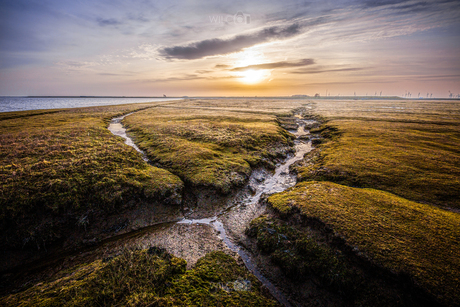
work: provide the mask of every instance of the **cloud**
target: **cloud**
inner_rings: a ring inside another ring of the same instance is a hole
[[[143,23],[149,22],[152,21],[148,18],[142,13],[138,13],[136,14],[132,13],[128,13],[127,16],[129,20],[135,21]]]
[[[237,76],[209,76],[207,77],[201,76],[197,74],[184,74],[184,75],[176,77],[161,78],[145,80],[147,82],[169,82],[180,81],[201,80],[217,80],[230,79],[241,78]]]
[[[230,70],[233,71],[243,71],[253,69],[259,70],[262,69],[268,69],[283,68],[298,67],[310,65],[315,64],[315,61],[312,59],[302,59],[302,60],[295,62],[282,61],[278,62],[259,64],[252,65],[241,67],[237,67]]]
[[[395,5],[408,2],[412,0],[368,0],[363,2],[364,6],[369,7],[380,7],[384,6]]]
[[[334,72],[353,71],[357,71],[364,70],[364,68],[339,68],[337,69],[317,69],[299,70],[292,71],[289,73],[298,74],[313,74],[329,72]]]
[[[98,18],[97,21],[98,25],[102,27],[107,26],[114,26],[123,24],[124,23],[114,18],[104,19],[102,18]]]
[[[175,77],[151,79],[145,81],[152,82],[164,82],[179,81],[183,81],[196,80],[205,79],[205,77],[199,76],[196,74],[186,74],[181,76]]]
[[[314,86],[335,85],[348,85],[369,84],[386,84],[397,83],[400,81],[398,80],[358,80],[354,81],[348,81],[328,82],[329,81],[321,82],[314,82],[302,84],[302,86]]]
[[[213,72],[212,70],[196,70],[196,73],[201,74],[205,74]]]
[[[426,1],[428,0],[417,1],[411,0],[365,0],[362,5],[365,8],[389,9],[392,13],[399,15],[404,14],[413,14],[423,12],[429,12],[438,11],[441,9],[445,9],[445,5],[453,9],[458,8],[458,1],[456,0]]]
[[[85,67],[89,66],[87,62],[81,62],[69,60],[67,61],[63,61],[56,64],[60,65],[74,68],[78,68]]]
[[[105,76],[130,76],[133,74],[127,73],[98,73],[98,75]]]
[[[160,50],[160,55],[170,59],[185,59],[190,60],[203,58],[208,56],[221,55],[227,54],[240,51],[245,48],[269,41],[284,39],[299,35],[301,27],[297,24],[293,24],[293,25],[286,27],[275,26],[264,29],[252,34],[238,35],[228,39],[210,39],[197,42],[184,46],[180,46],[166,47]]]
[[[424,75],[408,76],[409,77],[403,79],[407,80],[411,80],[410,81],[414,80],[423,81],[456,81],[460,80],[460,74],[446,74],[444,75]]]
[[[222,64],[217,64],[216,63],[215,68],[219,69],[226,68],[230,67],[230,65]]]

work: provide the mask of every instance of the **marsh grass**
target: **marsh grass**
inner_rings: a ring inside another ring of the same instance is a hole
[[[283,216],[289,216],[297,212],[307,221],[312,220],[322,221],[335,235],[344,239],[347,245],[355,247],[362,256],[397,274],[408,274],[416,283],[443,303],[450,305],[458,302],[460,298],[460,261],[457,256],[460,252],[460,218],[459,214],[443,210],[431,205],[416,203],[386,192],[372,189],[353,188],[329,182],[308,181],[300,183],[290,190],[270,196],[267,202]]]
[[[302,222],[295,227],[320,228],[322,232],[330,233],[339,241],[343,241],[355,255],[404,279],[408,276],[412,283],[436,298],[439,303],[447,305],[457,305],[459,300],[460,264],[457,256],[460,252],[460,214],[441,209],[460,209],[460,106],[459,102],[439,101],[316,101],[314,113],[319,115],[323,123],[320,127],[311,129],[312,134],[321,136],[315,149],[299,164],[293,167],[302,182],[289,190],[269,197],[268,202],[282,220],[271,221],[276,225],[283,225],[283,220],[293,222],[299,214]],[[301,252],[295,244],[276,246],[271,240],[270,232],[261,233],[261,228],[257,225],[257,242],[262,250],[267,243],[272,248],[269,252],[273,261],[277,262],[287,274],[298,274],[294,267],[303,267],[302,261],[310,252],[305,250]],[[315,242],[324,248],[331,248],[332,243],[320,244],[320,240],[307,234]],[[272,227],[274,233],[286,232],[284,225],[280,229]],[[360,284],[360,275],[350,277]],[[291,250],[291,257],[286,256],[283,250]],[[331,255],[328,260],[338,264]]]
[[[129,132],[133,134],[139,147],[144,150],[149,158],[162,167],[177,175],[185,182],[193,186],[210,187],[225,194],[230,192],[235,186],[240,186],[247,180],[252,168],[259,166],[273,167],[273,161],[284,157],[292,144],[292,137],[277,124],[275,115],[254,114],[254,112],[218,110],[202,108],[187,108],[181,106],[176,108],[168,107],[151,109],[136,113],[126,118],[125,123],[129,128]]]
[[[153,247],[147,250],[126,250],[120,255],[105,262],[99,260],[70,270],[66,275],[54,280],[40,283],[22,292],[0,299],[0,303],[5,306],[185,306],[278,306],[274,301],[267,298],[261,294],[259,281],[243,267],[239,266],[233,258],[221,252],[213,252],[200,259],[193,269],[186,271],[186,261],[168,254],[161,248]]]
[[[460,126],[445,124],[412,123],[377,121],[345,120],[331,120],[322,129],[318,129],[323,135],[333,139],[321,146],[317,152],[312,154],[315,160],[315,164],[307,164],[297,169],[300,180],[306,180],[310,179],[331,181],[352,186],[369,187],[389,191],[393,193],[415,201],[434,204],[444,207],[460,208]],[[324,134],[329,129],[335,129],[339,133],[340,137]]]
[[[320,133],[327,141],[309,156],[312,161],[306,160],[304,164],[297,169],[299,180],[327,180],[351,186],[368,187],[387,191],[418,202],[434,204],[443,207],[460,208],[460,103],[450,101],[341,101],[327,102],[317,102],[316,111],[328,120],[321,128],[311,130],[315,133]]]
[[[134,149],[124,144],[122,138],[116,137],[107,130],[109,120],[113,117],[133,111],[153,106],[148,104],[63,110],[3,113],[0,119],[0,128],[2,132],[0,139],[0,177],[2,183],[0,187],[0,204],[1,246],[22,247],[29,245],[42,248],[47,244],[61,238],[65,230],[91,227],[91,214],[101,213],[103,215],[125,209],[136,201],[153,201],[165,198],[182,185],[180,179],[167,171],[146,164]]]

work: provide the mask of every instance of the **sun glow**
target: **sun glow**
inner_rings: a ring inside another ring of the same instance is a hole
[[[235,54],[235,61],[232,67],[244,69],[239,71],[235,72],[237,77],[240,82],[247,84],[254,84],[262,82],[270,77],[272,71],[265,69],[253,69],[249,66],[261,64],[265,63],[268,61],[262,52],[247,49],[242,52]],[[248,67],[248,68],[244,70],[245,67]]]
[[[266,70],[255,70],[252,69],[241,72],[241,76],[240,80],[245,83],[250,84],[252,84],[260,82],[267,78],[269,76],[269,72]]]

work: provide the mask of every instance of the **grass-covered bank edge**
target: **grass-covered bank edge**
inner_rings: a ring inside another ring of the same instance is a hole
[[[284,219],[275,212],[270,210],[266,214],[252,221],[246,232],[251,241],[256,244],[259,262],[273,265],[278,267],[282,275],[273,275],[285,291],[289,291],[291,300],[301,305],[308,305],[307,300],[319,296],[320,305],[335,306],[437,306],[441,305],[434,298],[418,287],[414,286],[409,277],[403,274],[394,274],[364,259],[356,256],[354,251],[339,238],[333,236],[329,228],[320,221],[310,221],[312,224],[293,222],[293,217]],[[266,270],[274,270],[269,268],[265,265]]]

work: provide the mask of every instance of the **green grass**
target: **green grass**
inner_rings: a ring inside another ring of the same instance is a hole
[[[148,250],[136,251],[128,250],[119,256],[105,263],[99,260],[89,264],[78,267],[70,271],[67,275],[52,281],[40,283],[22,292],[2,298],[0,302],[3,306],[137,306],[279,306],[273,301],[263,296],[260,291],[260,282],[243,267],[239,266],[233,258],[221,252],[213,252],[200,259],[193,269],[186,271],[186,260],[172,256],[161,249],[153,247]]]
[[[287,103],[238,100],[234,101],[191,100],[187,102],[165,102],[89,108],[0,113],[0,162],[0,246],[7,248],[20,248],[31,246],[41,248],[65,237],[70,231],[91,228],[91,220],[101,219],[110,214],[120,213],[140,203],[176,202],[180,200],[183,180],[195,186],[211,187],[226,194],[245,182],[253,167],[264,165],[273,167],[273,160],[285,155],[291,144],[290,137],[276,122],[276,113],[287,113],[294,107]],[[127,117],[125,121],[137,138],[138,143],[161,168],[148,165],[134,149],[124,144],[122,139],[111,134],[107,129],[110,119],[134,111],[140,111]]]
[[[458,146],[460,142],[460,126],[376,121],[344,120],[333,120],[327,123],[327,127],[334,127],[340,132],[340,136],[322,145],[317,153],[315,165],[308,165],[298,168],[299,177],[303,180],[311,179],[331,181],[353,186],[368,187],[389,191],[409,199],[449,207],[460,208],[460,151]]]
[[[273,167],[273,159],[284,157],[288,148],[292,144],[290,135],[277,124],[275,115],[254,114],[253,112],[219,110],[193,107],[187,108],[182,105],[174,108],[166,107],[142,111],[127,117],[124,122],[134,136],[139,147],[144,150],[150,159],[181,178],[185,182],[193,186],[210,187],[223,193],[228,193],[237,186],[241,186],[247,179],[253,167],[262,166]]]
[[[11,247],[35,246],[40,248],[62,237],[66,231],[84,226],[78,224],[82,217],[94,215],[103,215],[121,211],[139,201],[151,202],[165,199],[182,186],[181,179],[167,171],[146,164],[134,149],[125,145],[123,139],[112,135],[107,129],[109,121],[113,117],[153,105],[146,104],[49,111],[36,111],[5,113],[0,117],[0,128],[2,132],[0,139],[0,223],[0,245]]]
[[[283,216],[289,216],[297,212],[307,221],[312,219],[320,221],[332,230],[335,235],[344,239],[348,245],[357,248],[360,253],[372,261],[397,274],[408,274],[415,282],[442,302],[449,304],[457,303],[460,299],[460,261],[458,257],[460,253],[460,214],[446,211],[430,205],[417,203],[380,190],[353,188],[329,182],[308,181],[300,183],[290,190],[270,196],[268,200],[269,204]]]
[[[299,180],[326,180],[351,186],[368,187],[388,191],[406,198],[420,202],[433,204],[445,207],[460,208],[460,124],[460,104],[448,102],[390,102],[356,102],[352,104],[343,103],[341,111],[340,105],[318,105],[319,114],[329,115],[327,123],[315,131],[330,139],[311,154],[312,161],[307,161],[297,169]],[[392,113],[387,110],[393,107],[407,109]],[[368,110],[385,110],[380,112]]]

